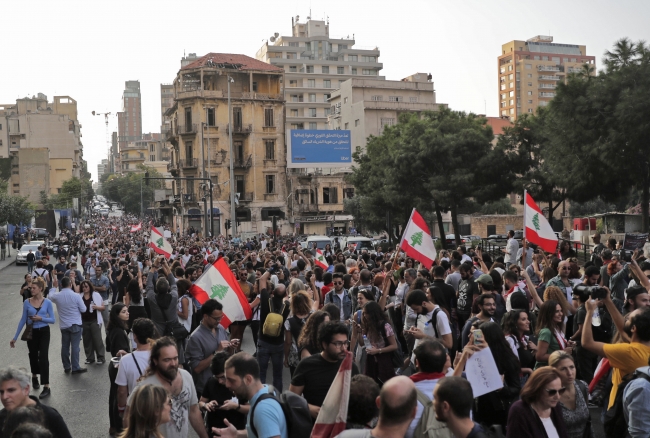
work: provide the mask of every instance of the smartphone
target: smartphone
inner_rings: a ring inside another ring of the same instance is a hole
[[[484,339],[482,331],[483,330],[477,329],[473,331],[474,339],[474,343],[475,345],[479,345],[483,343],[483,339]]]

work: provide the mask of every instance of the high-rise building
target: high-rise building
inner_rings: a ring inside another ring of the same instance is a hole
[[[100,163],[97,165],[98,173],[98,177],[97,184],[98,190],[101,189],[102,184],[101,183],[101,179],[102,175],[106,173],[110,173],[109,160],[107,159],[102,159]]]
[[[586,55],[586,46],[582,45],[553,43],[553,36],[544,36],[540,35],[525,41],[515,40],[502,45],[502,54],[498,56],[498,75],[499,115],[509,117],[512,122],[521,114],[533,114],[538,106],[546,106],[555,95],[556,84],[561,81],[566,81],[569,73],[577,73],[583,70],[586,63],[589,67],[590,73],[595,75],[595,57]]]
[[[129,142],[138,141],[142,135],[142,121],[141,102],[140,83],[137,81],[126,81],[122,99],[122,111],[117,113],[118,117],[118,139],[120,152]]]
[[[174,93],[172,84],[160,84],[161,100],[161,126],[160,131],[164,136],[166,132],[170,130],[171,126],[169,117],[165,116],[165,112],[173,106],[174,102]]]

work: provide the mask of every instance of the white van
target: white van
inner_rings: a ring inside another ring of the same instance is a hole
[[[333,243],[331,238],[327,236],[320,236],[316,235],[314,236],[309,236],[306,241],[306,249],[313,249],[315,243],[317,248],[323,251],[328,243],[333,249]]]
[[[364,249],[368,251],[368,253],[374,253],[375,251],[373,244],[372,239],[366,237],[360,236],[349,236],[345,237],[341,243],[341,248],[347,248],[349,244],[356,244],[356,250],[360,251]]]

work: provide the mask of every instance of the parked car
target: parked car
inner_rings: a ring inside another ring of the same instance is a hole
[[[16,265],[21,264],[27,264],[26,257],[30,249],[34,254],[38,247],[44,243],[42,242],[34,242],[22,245],[22,247],[17,251],[16,256]]]
[[[447,234],[445,237],[445,243],[447,248],[452,249],[450,248],[457,249],[455,235],[453,234]],[[461,238],[461,244],[465,245],[470,241],[466,239],[465,239],[462,235]]]
[[[508,236],[503,234],[494,234],[496,235],[492,235],[488,236],[487,240],[491,243],[496,244],[504,244],[508,241]]]
[[[36,239],[43,239],[48,237],[49,233],[45,228],[35,228],[31,229],[30,234]]]

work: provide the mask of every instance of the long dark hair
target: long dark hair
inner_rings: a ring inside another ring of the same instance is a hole
[[[521,309],[513,309],[505,314],[502,319],[502,326],[503,332],[505,336],[511,335],[515,336],[519,341],[520,339],[518,325],[518,321],[522,312],[528,314],[527,310]]]
[[[549,300],[544,302],[540,308],[536,324],[536,335],[538,336],[540,331],[545,328],[549,329],[553,334],[556,329],[561,329],[561,324],[559,325],[554,322],[554,315],[555,317],[556,308],[560,303],[554,300]]]
[[[374,301],[370,301],[364,306],[362,314],[362,324],[368,337],[372,339],[379,339],[386,336],[385,329],[385,324],[389,321],[378,303]]]
[[[132,302],[136,304],[140,304],[142,297],[142,295],[138,280],[134,279],[129,281],[126,289]]]
[[[299,349],[303,349],[306,348],[312,351],[320,351],[321,349],[318,343],[318,330],[323,323],[326,317],[329,317],[329,313],[320,310],[311,314],[307,319],[298,339],[297,344]]]
[[[126,305],[121,302],[116,302],[112,307],[109,316],[109,320],[107,326],[107,332],[115,328],[119,328],[124,330],[128,330],[127,321],[124,321],[119,318],[119,314]]]
[[[497,323],[489,321],[480,324],[479,327],[482,331],[485,339],[490,349],[495,361],[500,374],[518,376],[521,371],[519,360],[515,355],[505,338],[503,332]]]

